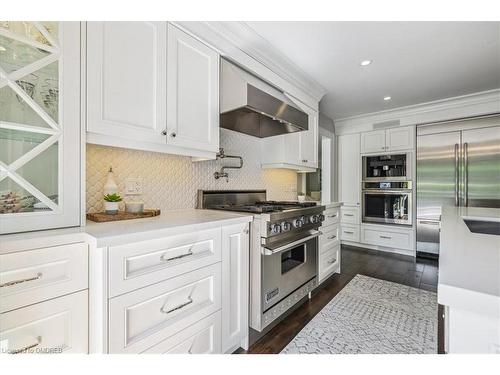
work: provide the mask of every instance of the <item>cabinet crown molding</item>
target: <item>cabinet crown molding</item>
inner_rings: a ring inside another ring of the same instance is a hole
[[[336,134],[348,134],[357,133],[374,130],[374,124],[391,121],[399,121],[399,126],[403,126],[421,124],[435,122],[445,120],[470,117],[500,112],[500,89],[485,91],[418,104],[409,106],[401,107],[385,111],[376,112],[339,119],[334,121]]]

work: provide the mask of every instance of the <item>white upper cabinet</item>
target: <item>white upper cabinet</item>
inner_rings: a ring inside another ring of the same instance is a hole
[[[384,152],[386,149],[385,130],[378,130],[376,131],[367,132],[361,134],[361,153]]]
[[[169,24],[168,29],[167,93],[167,143],[177,146],[208,151],[217,152],[219,144],[219,108],[218,104],[219,90],[219,56],[214,50],[175,27]]]
[[[215,157],[219,145],[218,128],[219,56],[217,52],[167,22],[87,22],[87,142],[91,143],[200,157]]]
[[[415,145],[415,136],[416,138],[415,128],[411,126],[407,127],[386,129],[386,146],[388,151],[407,150],[414,149]]]
[[[403,150],[410,150],[414,148],[415,136],[414,127],[410,126],[406,127],[391,128],[384,130],[379,130],[367,132],[361,134],[361,153],[368,153],[387,152]]]
[[[80,225],[80,24],[76,22],[28,22],[6,21],[0,23],[0,78],[0,234]]]
[[[359,206],[360,198],[361,182],[360,167],[361,169],[360,146],[360,134],[351,134],[349,135],[343,135],[338,137],[338,156],[339,178],[339,200],[343,202],[345,206]]]
[[[165,138],[162,134],[166,121],[166,46],[166,22],[87,22],[87,132],[146,142],[165,144]]]
[[[313,172],[318,166],[318,135],[319,131],[318,126],[319,115],[317,111],[303,104],[292,98],[298,107],[309,115],[308,126],[308,130],[299,132],[266,138],[263,138],[261,144],[261,162],[263,168],[285,168]]]

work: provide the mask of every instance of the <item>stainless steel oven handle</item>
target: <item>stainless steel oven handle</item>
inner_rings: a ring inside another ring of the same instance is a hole
[[[459,206],[459,144],[457,143],[454,148],[455,168],[455,206]]]
[[[262,254],[265,255],[272,255],[286,250],[294,247],[308,241],[309,240],[317,237],[321,235],[323,233],[320,231],[316,231],[314,234],[293,242],[279,247],[275,249],[270,249],[264,246],[262,246]]]
[[[466,142],[463,144],[464,148],[464,171],[463,169],[464,177],[464,206],[467,207],[468,205],[468,154],[468,143]]]

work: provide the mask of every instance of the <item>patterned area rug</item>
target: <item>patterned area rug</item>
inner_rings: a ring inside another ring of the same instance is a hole
[[[298,334],[281,353],[292,354],[308,353],[323,354],[437,354],[437,297],[436,293],[356,274],[354,279],[331,300]]]

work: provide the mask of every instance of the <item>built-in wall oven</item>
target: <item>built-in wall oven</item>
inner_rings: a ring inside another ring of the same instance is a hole
[[[363,182],[362,197],[362,221],[366,223],[377,223],[386,224],[405,225],[412,226],[412,185],[411,181],[385,181],[383,182]]]
[[[396,154],[372,155],[366,155],[362,157],[363,181],[368,182],[399,181],[404,181],[411,180],[411,153],[400,153]]]

